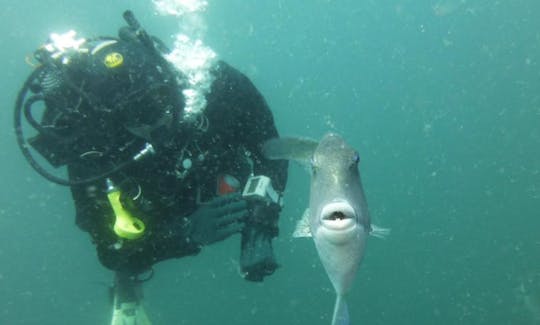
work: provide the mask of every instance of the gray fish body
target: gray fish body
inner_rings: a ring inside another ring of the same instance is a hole
[[[349,291],[363,255],[367,236],[371,230],[370,218],[358,170],[358,155],[356,151],[347,145],[341,137],[335,134],[328,134],[320,142],[313,155],[310,199],[309,210],[309,227],[322,263],[338,295],[344,295]]]
[[[311,185],[309,209],[299,223],[294,237],[312,236],[322,263],[336,292],[337,296],[332,324],[349,324],[348,312],[344,297],[350,289],[363,256],[367,236],[372,230],[370,218],[358,168],[359,157],[357,152],[346,144],[344,140],[337,134],[329,133],[318,143],[310,140],[300,139],[281,139],[273,140],[265,145],[265,154],[271,159],[289,159],[298,161],[308,165],[311,169]]]

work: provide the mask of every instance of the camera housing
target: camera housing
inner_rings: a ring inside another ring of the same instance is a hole
[[[269,177],[262,175],[256,176],[251,176],[247,181],[242,193],[242,197],[247,200],[264,201],[268,203],[273,203],[277,204],[281,206],[281,199],[280,195],[276,192],[272,186],[271,180]]]

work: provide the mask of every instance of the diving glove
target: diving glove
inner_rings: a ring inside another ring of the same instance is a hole
[[[202,246],[214,243],[223,240],[236,233],[238,233],[244,228],[243,220],[247,214],[247,202],[237,193],[218,197],[204,203],[189,217],[190,221],[190,239],[195,243]]]

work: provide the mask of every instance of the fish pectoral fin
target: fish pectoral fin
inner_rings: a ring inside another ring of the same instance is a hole
[[[297,223],[295,231],[293,233],[293,237],[297,238],[302,237],[312,237],[312,235],[309,226],[309,209],[306,209],[302,217]]]
[[[375,226],[377,225],[372,224],[371,227],[370,235],[377,238],[384,239],[390,234],[391,230],[390,228],[386,228]]]

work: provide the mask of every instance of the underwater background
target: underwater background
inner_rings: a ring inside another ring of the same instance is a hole
[[[540,2],[536,0],[259,0],[211,0],[204,15],[207,28],[204,40],[220,57],[248,75],[271,105],[280,134],[321,138],[328,130],[339,133],[360,152],[363,183],[374,224],[393,229],[386,241],[370,237],[365,257],[348,300],[352,324],[540,324],[540,19]],[[0,0],[0,61],[4,64],[0,81],[0,98],[4,108],[0,114],[0,324],[69,324],[90,325],[110,323],[111,311],[108,290],[113,275],[99,264],[89,236],[76,227],[69,189],[46,182],[28,166],[16,145],[12,122],[15,97],[31,69],[24,59],[47,40],[50,33],[75,29],[83,36],[116,35],[125,9],[132,9],[148,32],[171,44],[179,23],[172,17],[157,16],[151,1],[58,0],[38,1]],[[155,266],[155,277],[144,285],[146,310],[154,324],[330,324],[335,296],[311,240],[290,238],[296,222],[307,206],[309,177],[301,167],[291,164],[279,236],[273,245],[282,268],[260,284],[249,283],[238,276],[239,236],[206,248],[198,256],[166,261]]]

